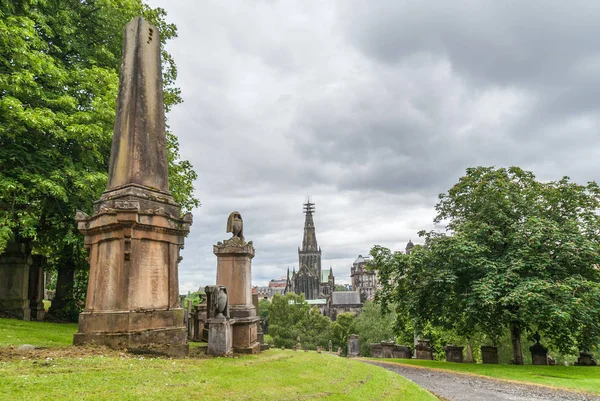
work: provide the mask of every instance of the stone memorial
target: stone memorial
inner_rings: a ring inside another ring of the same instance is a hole
[[[204,333],[205,325],[207,329],[208,328],[206,324],[207,318],[207,307],[206,300],[204,300],[199,304],[194,306],[194,310],[192,313],[192,317],[193,324],[192,326],[193,330],[192,341],[208,341],[208,332],[204,337]]]
[[[74,337],[74,345],[95,344],[118,348],[149,348],[177,356],[188,355],[188,346],[183,318],[184,312],[179,301],[178,266],[180,259],[179,253],[192,223],[191,213],[180,217],[180,208],[169,192],[168,172],[159,31],[140,16],[127,23],[125,29],[116,114],[107,188],[99,200],[95,202],[93,216],[77,211],[78,227],[85,237],[85,246],[89,251],[90,272],[85,309],[79,316],[79,330]]]
[[[451,362],[462,363],[463,361],[463,352],[464,348],[465,347],[448,344],[442,349],[444,350],[446,354],[445,358],[446,362]]]
[[[348,334],[347,343],[347,350],[348,348],[347,356],[350,357],[356,357],[360,355],[360,339],[359,335],[353,334],[349,335]]]
[[[589,352],[581,351],[579,355],[578,359],[575,363],[575,366],[598,366],[598,364],[597,360],[593,358],[593,354]]]
[[[333,351],[332,345],[332,341],[330,339],[328,343],[329,353],[332,353]]]
[[[228,295],[226,287],[218,285],[213,286],[206,286],[205,291],[207,298],[207,312],[211,317],[208,319],[209,327],[207,355],[221,356],[230,354],[232,350],[232,329],[230,319],[230,314],[228,300]]]
[[[29,297],[29,291],[30,269],[32,264],[31,247],[29,242],[14,241],[8,243],[4,251],[0,256],[0,311],[17,318],[25,320],[31,320],[31,311]]]
[[[472,351],[472,347],[470,341],[468,341],[467,344],[466,349],[466,353],[464,361],[466,363],[475,363],[475,362]]]
[[[482,362],[484,364],[497,364],[499,363],[498,352],[498,347],[494,346],[481,346]]]
[[[256,353],[260,351],[260,344],[258,340],[258,326],[260,319],[257,315],[252,300],[251,261],[255,254],[255,250],[251,241],[246,242],[243,233],[243,221],[240,212],[233,212],[228,216],[227,231],[233,234],[229,240],[224,240],[213,247],[213,251],[217,258],[217,284],[228,288],[230,314],[232,319],[233,343],[234,351],[240,353]]]
[[[427,339],[418,339],[415,347],[415,351],[416,359],[430,360],[434,360],[433,348],[430,344],[430,341]]]
[[[392,341],[383,341],[379,343],[370,344],[371,352],[371,356],[375,358],[397,358],[410,359],[412,356],[411,348],[409,346],[405,346],[396,344]]]
[[[537,341],[534,345],[529,348],[532,355],[532,365],[548,365],[548,349],[540,343],[540,335],[536,332],[533,337]]]

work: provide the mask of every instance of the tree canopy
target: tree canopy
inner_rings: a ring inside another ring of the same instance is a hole
[[[124,25],[134,17],[140,14],[160,29],[162,44],[176,36],[176,26],[165,21],[165,11],[159,8],[153,9],[138,0],[48,0],[26,1],[13,0],[0,2],[0,253],[10,240],[31,241],[35,253],[47,256],[51,266],[72,268],[86,266],[81,237],[77,232],[74,216],[78,208],[91,214],[93,201],[97,200],[105,189],[115,113]],[[197,177],[188,161],[180,160],[177,138],[168,133],[170,187],[175,199],[186,211],[199,204],[193,193],[193,180]],[[172,56],[162,50],[166,111],[181,101],[179,89],[173,85],[177,72]]]
[[[582,185],[571,182],[568,177],[548,182],[537,181],[533,173],[515,167],[507,168],[478,167],[467,169],[466,175],[446,193],[440,195],[435,223],[446,224],[447,232],[421,232],[424,246],[416,246],[410,254],[393,253],[378,245],[372,249],[373,267],[378,269],[383,288],[377,297],[384,305],[394,302],[401,317],[397,322],[415,322],[415,327],[430,324],[465,335],[484,332],[492,343],[508,328],[512,331],[515,360],[519,364],[520,333],[540,333],[545,341],[564,353],[596,347],[600,341],[600,190],[595,182]]]

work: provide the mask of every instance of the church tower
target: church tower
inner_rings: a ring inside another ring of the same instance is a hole
[[[295,277],[294,290],[297,294],[304,293],[307,300],[318,299],[320,295],[321,274],[321,251],[317,243],[313,215],[315,209],[313,203],[308,199],[304,206],[305,220],[304,233],[302,247],[298,249],[299,257],[299,270]]]

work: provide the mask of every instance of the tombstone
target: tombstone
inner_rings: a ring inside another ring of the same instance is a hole
[[[415,348],[416,359],[429,360],[433,360],[434,358],[433,351],[433,347],[431,347],[430,342],[428,339],[418,339],[418,342]]]
[[[259,319],[257,322],[257,339],[260,345],[261,349],[261,350],[266,349],[268,349],[268,345],[265,349],[264,338],[264,334],[262,330],[262,322],[259,317]],[[258,294],[252,294],[252,301],[254,308],[255,306],[256,315],[260,317],[260,311]]]
[[[574,364],[576,366],[598,366],[598,364],[597,360],[593,358],[593,354],[591,352],[581,351],[580,352],[578,359]]]
[[[179,253],[192,223],[191,213],[180,217],[180,208],[169,191],[159,31],[140,16],[127,23],[125,29],[116,114],[107,188],[99,200],[94,203],[94,212],[91,217],[80,211],[76,214],[79,229],[85,237],[85,246],[89,251],[90,272],[85,309],[79,316],[79,331],[74,336],[74,345],[95,344],[118,348],[150,348],[160,352],[176,356],[188,355],[186,328],[183,323],[184,311],[179,301],[178,264],[181,259]]]
[[[494,346],[481,346],[481,348],[482,360],[483,364],[497,364],[499,363],[498,352],[498,347]]]
[[[533,337],[536,341],[534,345],[529,348],[532,355],[532,365],[548,365],[548,349],[540,344],[540,337],[538,333],[535,333]]]
[[[410,346],[405,346],[396,344],[392,341],[388,342],[387,341],[383,341],[379,343],[370,344],[371,352],[371,356],[375,358],[397,358],[410,359],[412,356],[412,354]]]
[[[0,311],[17,318],[25,320],[31,320],[31,313],[29,297],[29,282],[30,278],[29,274],[32,262],[31,251],[31,247],[28,241],[13,241],[8,243],[4,251],[0,256]]]
[[[217,258],[217,284],[228,287],[230,312],[232,320],[233,340],[234,351],[240,353],[258,353],[260,349],[257,329],[260,319],[257,315],[252,300],[251,261],[255,254],[255,250],[251,241],[246,242],[243,233],[243,221],[239,212],[232,212],[228,219],[226,230],[234,235],[228,240],[224,240],[213,247],[213,251]]]
[[[332,342],[330,339],[328,343],[329,353],[330,353],[334,352],[332,350]]]
[[[31,320],[43,321],[45,314],[45,309],[43,301],[44,297],[44,271],[46,264],[46,257],[39,255],[32,255],[32,263],[29,270],[29,282],[28,286],[29,302],[31,313]]]
[[[360,339],[359,335],[353,334],[349,335],[348,334],[347,343],[348,352],[347,355],[349,357],[356,357],[360,355]]]
[[[200,304],[194,306],[194,310],[192,314],[193,324],[193,341],[208,341],[208,335],[207,314],[207,306],[205,298]],[[207,331],[205,336],[205,327]]]
[[[465,357],[464,362],[469,363],[475,363],[475,361],[473,357],[471,344],[469,340],[467,343],[466,349],[466,353]]]
[[[228,299],[227,289],[223,286],[217,285],[215,286],[206,286],[205,290],[207,297],[207,311],[211,310],[210,314],[211,318],[208,319],[209,325],[208,343],[207,354],[210,355],[221,356],[230,354],[232,350],[232,328],[230,322]]]
[[[451,362],[462,363],[463,361],[463,352],[464,348],[465,347],[448,344],[442,349],[445,351],[446,355],[446,362]]]
[[[338,356],[342,356],[342,348],[340,347],[338,347],[337,354]]]

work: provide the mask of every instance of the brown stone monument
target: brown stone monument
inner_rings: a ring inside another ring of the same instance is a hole
[[[85,245],[89,251],[90,273],[85,309],[79,316],[79,332],[74,335],[74,344],[99,344],[117,348],[152,348],[172,355],[188,355],[188,345],[178,293],[178,271],[179,253],[192,222],[191,213],[180,218],[180,208],[169,192],[159,33],[157,29],[139,16],[128,23],[125,29],[118,98],[107,189],[94,205],[94,214],[90,217],[79,211],[76,217],[79,229],[85,235]]]
[[[254,256],[255,252],[252,241],[246,242],[243,233],[243,221],[239,212],[232,212],[228,218],[227,231],[234,235],[228,240],[224,240],[213,247],[213,251],[217,258],[217,285],[221,285],[227,288],[229,299],[229,308],[232,324],[233,347],[235,352],[242,353],[258,353],[260,349],[260,344],[257,339],[258,325],[260,321],[252,301],[251,264],[251,260]]]
[[[0,256],[0,311],[20,319],[27,320],[31,320],[31,313],[29,297],[29,277],[32,261],[30,244],[26,242],[21,242],[15,241],[9,243],[4,251]]]

